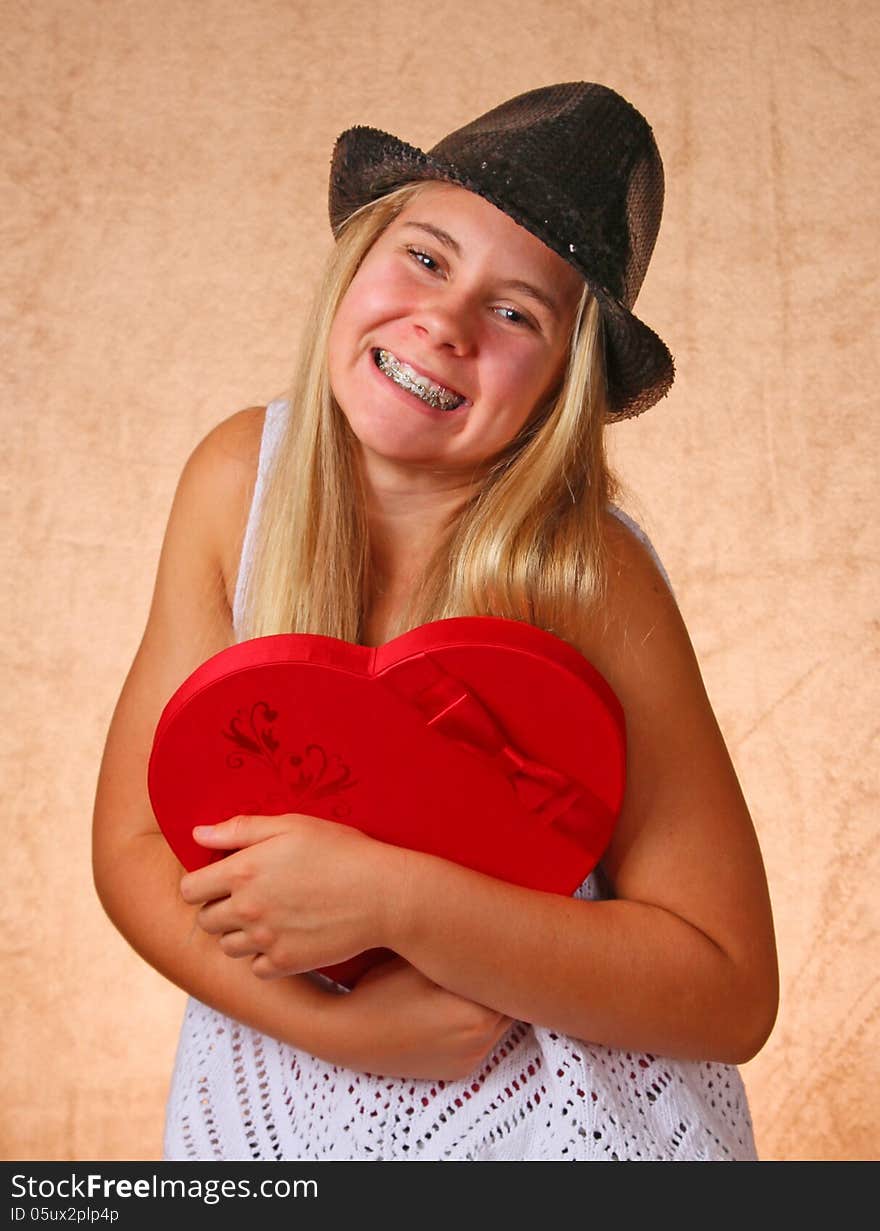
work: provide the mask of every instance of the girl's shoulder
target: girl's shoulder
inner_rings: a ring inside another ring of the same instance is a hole
[[[206,435],[202,443],[211,446],[217,465],[228,465],[230,477],[241,479],[245,474],[256,473],[267,407],[263,406],[253,406],[238,411],[217,423]]]
[[[605,519],[605,529],[606,543],[613,547],[614,563],[618,568],[629,560],[633,563],[651,561],[668,589],[672,591],[671,581],[653,544],[644,529],[631,515],[617,505],[610,504],[606,510]]]
[[[604,515],[604,534],[606,549],[606,585],[602,602],[586,631],[583,653],[603,674],[621,698],[644,683],[644,675],[672,665],[669,658],[689,659],[692,649],[667,573],[652,544],[639,525],[622,511],[609,508]]]
[[[254,406],[236,412],[216,424],[195,447],[188,466],[197,465],[206,489],[205,506],[211,509],[212,518],[216,518],[215,535],[228,605],[232,610],[241,551],[257,475],[266,411],[266,406]]]
[[[612,605],[624,603],[639,595],[644,588],[664,599],[674,600],[671,581],[652,542],[642,527],[628,514],[614,505],[605,510],[603,526],[607,557],[608,599]]]

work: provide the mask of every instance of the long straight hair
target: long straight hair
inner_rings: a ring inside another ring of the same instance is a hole
[[[618,487],[607,461],[604,437],[606,409],[601,319],[596,302],[584,288],[573,323],[565,371],[557,387],[492,464],[483,481],[446,520],[435,548],[389,636],[430,621],[464,615],[491,615],[526,621],[577,644],[604,596],[606,569],[604,518]],[[317,633],[360,643],[376,586],[357,441],[333,395],[328,376],[328,337],[339,304],[371,245],[424,185],[411,183],[362,208],[348,219],[332,252],[303,334],[284,430],[265,479],[252,561],[245,581],[240,638],[287,632]]]

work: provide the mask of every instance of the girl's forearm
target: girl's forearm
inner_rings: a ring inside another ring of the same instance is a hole
[[[133,837],[113,851],[111,858],[98,856],[95,862],[95,882],[105,910],[122,935],[145,960],[184,991],[242,1023],[279,1040],[330,1060],[337,1046],[331,1014],[336,995],[325,991],[306,975],[262,982],[252,974],[249,961],[230,959],[219,947],[216,938],[207,935],[195,922],[196,911],[181,900],[177,887],[182,872],[160,834],[144,834]]]
[[[770,979],[738,965],[709,937],[679,917],[660,907],[629,900],[583,901],[511,885],[433,856],[401,851],[400,906],[391,916],[386,943],[441,986],[514,1017],[600,1044],[681,1058],[743,1063],[759,1050],[772,1028],[776,995]]]
[[[196,921],[196,908],[186,905],[179,893],[180,868],[160,834],[147,833],[114,843],[111,851],[98,841],[95,851],[95,879],[105,910],[125,938],[152,966],[189,994],[230,1017],[269,1036],[340,1067],[408,1077],[459,1078],[468,1075],[506,1027],[498,1015],[447,992],[403,962],[379,966],[350,995],[326,990],[305,974],[262,980],[253,973],[250,960],[230,958]]]

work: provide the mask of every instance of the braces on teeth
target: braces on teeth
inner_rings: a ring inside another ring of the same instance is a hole
[[[455,409],[463,403],[465,399],[417,374],[409,365],[401,362],[389,352],[379,349],[376,353],[377,366],[391,379],[401,387],[413,393],[432,408],[447,411]]]

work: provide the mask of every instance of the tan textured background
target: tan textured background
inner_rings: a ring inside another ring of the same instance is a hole
[[[23,1159],[154,1159],[183,996],[138,960],[104,918],[90,885],[89,826],[97,767],[111,710],[142,631],[172,491],[187,452],[219,418],[283,390],[305,295],[327,244],[326,171],[333,138],[350,123],[372,123],[424,145],[509,95],[555,80],[602,80],[631,98],[652,121],[668,172],[666,219],[639,309],[676,354],[680,376],[667,402],[614,432],[615,455],[673,580],[761,837],[774,901],[783,976],[781,1016],[771,1042],[745,1070],[760,1151],[766,1159],[878,1158],[876,785],[869,769],[876,724],[876,399],[877,155],[866,134],[877,113],[878,7],[870,0],[663,0],[561,0],[301,3],[267,0],[2,0],[0,22],[3,74],[2,237],[5,501],[2,763],[6,831],[3,899],[3,1157]]]

